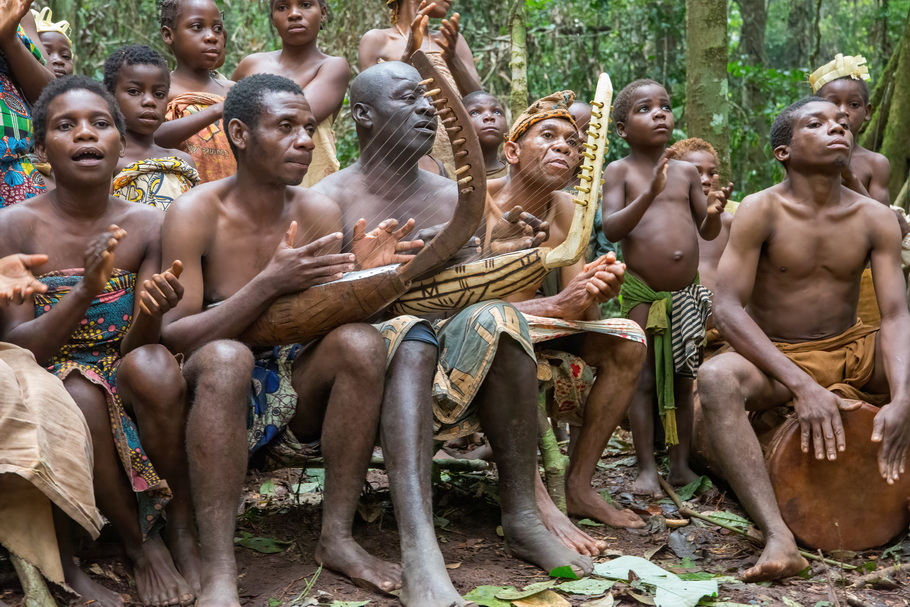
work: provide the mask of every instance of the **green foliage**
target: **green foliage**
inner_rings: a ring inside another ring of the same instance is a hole
[[[685,104],[685,3],[671,0],[510,0],[499,2],[484,0],[458,0],[453,4],[462,16],[462,32],[472,50],[485,88],[505,100],[510,90],[508,16],[514,1],[523,1],[527,10],[529,95],[534,99],[563,88],[575,90],[580,100],[591,97],[599,71],[609,71],[617,91],[634,79],[648,77],[664,83],[671,95],[677,124],[681,126]],[[772,184],[782,177],[769,148],[768,131],[775,115],[786,105],[810,92],[805,82],[813,55],[817,63],[828,62],[835,53],[862,54],[868,59],[874,85],[901,34],[910,0],[830,0],[820,3],[817,46],[813,16],[802,31],[791,31],[790,12],[797,3],[774,1],[768,3],[764,66],[750,66],[740,47],[744,19],[735,0],[729,8],[730,53],[728,66],[732,164],[737,199]],[[104,59],[122,44],[147,43],[171,58],[160,38],[156,0],[47,0],[57,18],[72,21],[78,72],[99,77]],[[370,29],[388,27],[389,21],[383,0],[329,0],[330,18],[320,37],[320,48],[328,54],[344,56],[356,71],[359,38]],[[268,3],[264,0],[217,0],[224,11],[228,43],[223,73],[229,76],[239,61],[250,53],[279,48],[279,41],[268,19]],[[336,122],[337,151],[343,167],[351,163],[359,152],[347,103]],[[790,43],[795,36],[808,38],[809,59],[793,58]],[[625,146],[614,136],[608,161],[626,154]],[[750,82],[759,93],[749,100],[742,93]],[[678,128],[673,138],[686,137]]]

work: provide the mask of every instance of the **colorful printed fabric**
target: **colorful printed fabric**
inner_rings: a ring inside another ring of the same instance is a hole
[[[0,54],[0,126],[2,138],[0,142],[0,209],[33,197],[45,191],[42,179],[26,156],[32,146],[32,124],[29,107],[12,78],[11,71],[5,59]],[[44,62],[37,46],[25,34],[20,25],[16,34],[20,40],[38,60]]]
[[[552,398],[548,404],[548,413],[552,418],[578,426],[582,424],[585,404],[596,377],[596,370],[588,365],[581,357],[565,352],[543,348],[542,343],[581,333],[592,332],[646,344],[645,333],[636,322],[626,319],[607,319],[596,321],[572,321],[524,314],[529,326],[531,339],[534,344],[538,368],[538,379],[541,390],[548,394],[552,391]]]
[[[113,184],[114,196],[129,202],[143,203],[166,212],[170,205],[178,196],[200,183],[199,176],[195,169],[177,156],[138,161],[127,166],[115,177]]]
[[[490,369],[502,335],[507,335],[517,342],[532,359],[534,355],[527,321],[515,307],[503,301],[488,301],[469,306],[452,318],[432,323],[439,341],[439,357],[433,385],[435,439],[445,441],[472,434],[480,428],[479,412],[474,400]],[[401,316],[376,325],[386,342],[389,363],[408,332],[415,324],[428,322],[415,316]]]
[[[78,373],[101,388],[106,396],[115,445],[134,492],[138,494],[140,525],[144,535],[152,529],[171,496],[167,483],[159,477],[140,443],[136,425],[126,412],[116,387],[116,374],[121,360],[120,345],[132,321],[136,274],[116,269],[102,293],[93,300],[79,328],[71,335],[69,340],[53,358],[49,370],[63,380],[73,372]],[[34,295],[36,318],[48,312],[64,298],[82,279],[83,268],[51,272],[37,278],[49,287],[46,293]]]
[[[235,158],[231,150],[227,134],[223,124],[223,120],[219,120],[207,126],[184,142],[184,148],[193,157],[202,183],[206,183],[224,178],[235,174],[237,169]],[[191,92],[177,96],[167,106],[166,120],[175,120],[198,112],[210,106],[225,101],[223,96],[200,92]]]
[[[304,459],[320,455],[320,440],[302,444],[288,427],[297,410],[298,396],[292,385],[293,366],[297,357],[303,350],[305,346],[294,344],[271,349],[256,355],[253,369],[247,427],[248,449],[258,468],[269,469],[303,465]]]
[[[633,274],[627,273],[620,292],[622,316],[627,317],[632,308],[641,304],[649,304],[646,331],[652,336],[655,353],[655,378],[659,412],[663,421],[667,445],[678,444],[675,410],[674,379],[675,375],[694,378],[701,361],[701,347],[705,342],[705,324],[711,310],[710,291],[696,283],[677,292],[655,291]]]

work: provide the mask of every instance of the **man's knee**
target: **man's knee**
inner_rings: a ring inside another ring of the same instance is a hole
[[[220,395],[245,394],[250,385],[254,360],[252,353],[249,348],[242,343],[230,340],[218,340],[205,345],[194,353],[185,365],[184,375],[196,401],[200,400],[200,396]],[[228,401],[236,400],[228,398]]]
[[[740,384],[744,381],[741,370],[734,359],[722,355],[711,358],[699,367],[697,379],[697,387],[702,407],[706,410],[723,410],[735,403],[737,410],[742,408],[741,398],[737,399]]]
[[[338,362],[363,374],[377,373],[383,376],[385,372],[387,353],[385,342],[380,333],[370,325],[359,323],[344,325],[334,330],[324,338],[323,345],[328,355],[337,357]]]
[[[625,369],[637,374],[644,366],[647,356],[647,346],[639,342],[610,335],[592,333],[587,336],[583,357],[585,361],[600,370],[601,367],[618,370]]]

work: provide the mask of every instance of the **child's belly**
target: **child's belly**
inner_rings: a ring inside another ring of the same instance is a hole
[[[689,286],[695,281],[698,271],[699,255],[696,235],[694,231],[689,235],[676,233],[630,235],[621,242],[624,258],[628,271],[640,278],[655,291],[676,291]]]

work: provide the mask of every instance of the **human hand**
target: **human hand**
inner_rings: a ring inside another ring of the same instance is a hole
[[[21,254],[15,254],[0,258],[0,307],[11,301],[16,304],[21,304],[34,293],[42,293],[47,290],[47,286],[36,279],[29,268],[43,264],[47,262],[49,256],[42,254],[31,255]]]
[[[793,391],[794,399],[794,407],[801,429],[801,448],[804,453],[809,453],[811,444],[814,448],[815,457],[819,460],[827,458],[830,462],[836,460],[837,453],[845,450],[845,436],[840,411],[843,405],[841,397],[811,381],[806,387]]]
[[[584,266],[582,272],[575,276],[557,296],[557,303],[561,317],[567,320],[586,319],[587,311],[592,305],[604,303],[617,295],[624,279],[625,265],[617,262],[614,253],[610,252]]]
[[[454,13],[451,18],[442,20],[439,32],[434,32],[431,36],[434,42],[442,48],[442,56],[447,62],[454,58],[460,30],[460,13]]]
[[[661,155],[654,170],[652,182],[649,190],[652,196],[656,196],[664,191],[666,184],[669,165],[669,161],[675,158],[676,154],[676,150],[671,146]]]
[[[146,315],[159,318],[175,307],[183,297],[184,289],[178,279],[183,270],[182,261],[175,260],[169,269],[162,273],[154,275],[143,283],[143,288],[139,293],[139,303],[140,311]]]
[[[321,237],[306,245],[295,248],[294,244],[298,230],[297,222],[293,221],[265,270],[270,280],[270,284],[274,284],[278,290],[279,294],[303,291],[314,286],[340,279],[344,273],[355,270],[355,256],[351,254],[338,254],[320,255],[321,251],[342,238],[342,234],[338,232]]]
[[[28,12],[34,0],[0,0],[0,41],[4,41],[12,39],[16,34],[18,27],[22,19]]]
[[[401,240],[413,231],[415,223],[415,219],[409,219],[401,228],[397,229],[399,222],[391,218],[381,222],[373,231],[366,232],[366,220],[362,218],[356,222],[353,232],[352,249],[360,269],[368,269],[398,263],[405,263],[413,258],[415,253],[424,246],[424,242],[420,240],[405,241]]]
[[[725,190],[719,187],[719,177],[715,174],[712,178],[711,184],[707,198],[707,213],[710,215],[720,215],[724,210],[728,195]],[[732,182],[725,188],[732,191]]]
[[[105,232],[95,237],[90,243],[84,257],[84,275],[80,284],[92,297],[102,293],[113,272],[115,258],[114,252],[122,239],[128,234],[117,225],[111,224]]]
[[[888,484],[894,484],[906,470],[906,459],[910,442],[910,403],[901,404],[893,402],[883,406],[874,418],[871,441],[881,443],[878,458],[878,465],[881,474]]]
[[[428,3],[428,0],[422,0],[419,6],[416,14],[410,25],[406,46],[401,60],[404,62],[409,62],[412,55],[422,47],[425,34],[427,30],[429,21],[429,14],[435,7],[435,3]]]
[[[523,211],[522,206],[516,206],[509,211],[503,214],[497,223],[492,228],[489,245],[491,253],[498,255],[539,247],[549,238],[549,224],[533,215]]]

